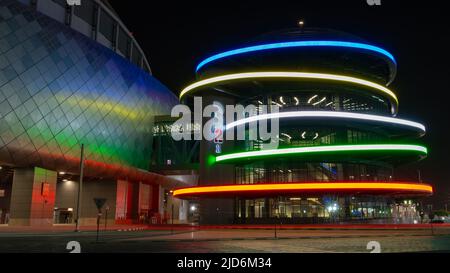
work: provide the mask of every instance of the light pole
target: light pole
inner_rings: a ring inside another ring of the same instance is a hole
[[[107,226],[108,216],[109,206],[106,206],[105,211],[105,221],[104,228],[105,232],[107,230]]]
[[[81,208],[82,196],[83,173],[84,169],[84,144],[81,144],[80,164],[80,173],[78,191],[77,207],[76,218],[76,225],[75,232],[79,232],[80,224],[80,217],[81,213],[80,212]]]
[[[173,226],[174,222],[174,205],[172,202],[171,207],[171,234],[173,234],[174,228]],[[173,198],[172,201],[173,203]]]

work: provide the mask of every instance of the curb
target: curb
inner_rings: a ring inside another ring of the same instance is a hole
[[[257,238],[259,237],[243,238],[221,238],[199,239],[166,239],[148,240],[148,242],[197,242],[220,241],[244,241],[249,240],[247,241],[254,240],[252,241],[259,240],[285,240],[302,239],[300,240],[309,239],[331,239],[362,238],[366,238],[381,237],[385,238],[394,237],[409,237],[407,236],[416,237],[431,236],[435,237],[442,236],[450,236],[447,234],[437,234],[433,235],[419,234],[398,234],[396,235],[355,235],[333,236],[310,236],[288,237],[265,237]]]

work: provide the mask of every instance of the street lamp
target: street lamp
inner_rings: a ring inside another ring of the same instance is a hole
[[[78,189],[77,200],[76,222],[75,232],[79,232],[80,228],[81,205],[82,199],[82,190],[83,182],[84,162],[84,144],[81,144],[80,159],[80,173]]]

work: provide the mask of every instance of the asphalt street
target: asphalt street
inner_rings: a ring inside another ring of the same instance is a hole
[[[449,229],[443,230],[303,230],[281,230],[276,233],[272,230],[215,230],[183,231],[157,230],[129,231],[102,231],[97,242],[96,233],[91,231],[74,232],[22,233],[0,233],[0,252],[29,253],[45,252],[58,253],[68,253],[72,251],[74,242],[77,250],[83,253],[157,253],[212,253],[216,252],[231,253],[241,252],[246,253],[287,252],[293,253],[340,252],[355,252],[359,253],[370,252],[372,248],[368,248],[368,243],[374,241],[380,244],[380,252],[450,252],[450,234]]]

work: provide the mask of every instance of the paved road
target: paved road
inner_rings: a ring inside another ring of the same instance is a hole
[[[168,253],[172,252],[199,253],[222,252],[232,253],[236,252],[253,253],[276,252],[369,252],[366,245],[370,241],[379,241],[382,252],[450,252],[450,230],[435,230],[432,236],[431,230],[295,230],[277,231],[277,239],[274,238],[274,230],[231,230],[177,231],[173,234],[169,231],[150,230],[146,231],[124,232],[109,231],[101,233],[100,241],[96,243],[96,232],[55,232],[35,234],[29,233],[0,233],[0,252],[69,252],[66,248],[68,241],[79,241],[82,252],[119,252],[123,253],[150,252],[161,252]]]
[[[152,230],[127,232],[107,231],[101,233],[100,241],[96,244],[96,233],[86,231],[78,233],[70,232],[10,233],[0,233],[0,252],[70,252],[66,248],[68,241],[76,241],[80,243],[82,252],[163,252],[167,253],[178,252],[204,253],[209,252],[244,252],[248,253],[279,252],[367,252],[367,246],[368,241],[376,241],[380,243],[382,252],[450,252],[450,229],[437,229],[432,231],[428,229],[419,229],[417,230],[286,230],[278,231],[276,240],[274,230],[214,230],[186,231]]]

